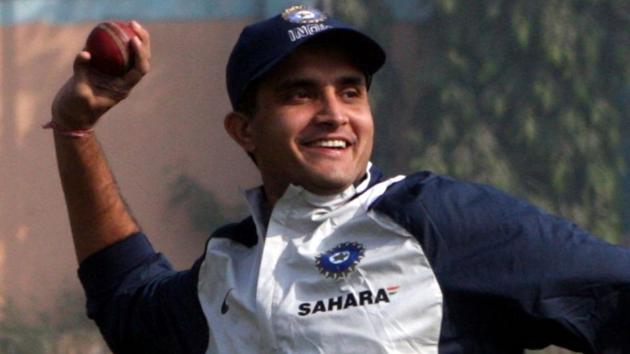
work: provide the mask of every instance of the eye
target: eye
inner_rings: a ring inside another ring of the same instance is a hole
[[[301,88],[300,89],[296,89],[291,95],[296,99],[305,99],[310,97],[310,95],[307,89]]]
[[[341,92],[341,96],[345,99],[352,99],[357,98],[361,96],[361,92],[362,91],[357,88],[353,87],[346,87],[348,88],[344,88]]]
[[[286,91],[284,94],[284,100],[289,103],[300,103],[306,101],[310,99],[314,96],[310,89],[301,87],[297,87]]]

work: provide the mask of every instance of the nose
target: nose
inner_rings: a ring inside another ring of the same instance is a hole
[[[347,115],[344,113],[343,104],[334,89],[329,89],[322,94],[320,100],[320,106],[316,118],[317,123],[337,127],[345,124],[349,121]]]

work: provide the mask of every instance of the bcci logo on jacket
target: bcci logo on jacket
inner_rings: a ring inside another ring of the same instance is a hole
[[[365,248],[359,242],[346,242],[338,245],[332,249],[321,254],[315,258],[316,267],[317,267],[321,274],[328,278],[339,279],[345,278],[354,271],[361,260],[364,256],[365,252]]]

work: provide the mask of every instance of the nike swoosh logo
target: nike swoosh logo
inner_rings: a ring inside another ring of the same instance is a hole
[[[230,288],[227,292],[223,300],[221,307],[221,313],[222,315],[228,312],[229,308],[229,306],[227,302],[227,299],[230,293],[233,289],[234,288]]]

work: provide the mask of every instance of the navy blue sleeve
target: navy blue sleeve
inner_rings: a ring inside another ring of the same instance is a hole
[[[444,295],[444,306],[440,353],[521,353],[524,348],[541,348],[553,344],[584,353],[630,353],[630,250],[601,241],[568,221],[548,214],[527,203],[487,186],[461,182],[427,173],[420,173],[394,185],[371,206],[374,210],[385,213],[405,228],[419,240],[433,268]]]
[[[111,350],[115,353],[203,353],[207,346],[209,331],[197,295],[197,281],[201,258],[191,269],[184,271],[174,271],[166,258],[153,250],[145,235],[139,233],[131,236],[91,256],[82,262],[79,269],[79,277],[86,293],[88,317],[95,321]]]

